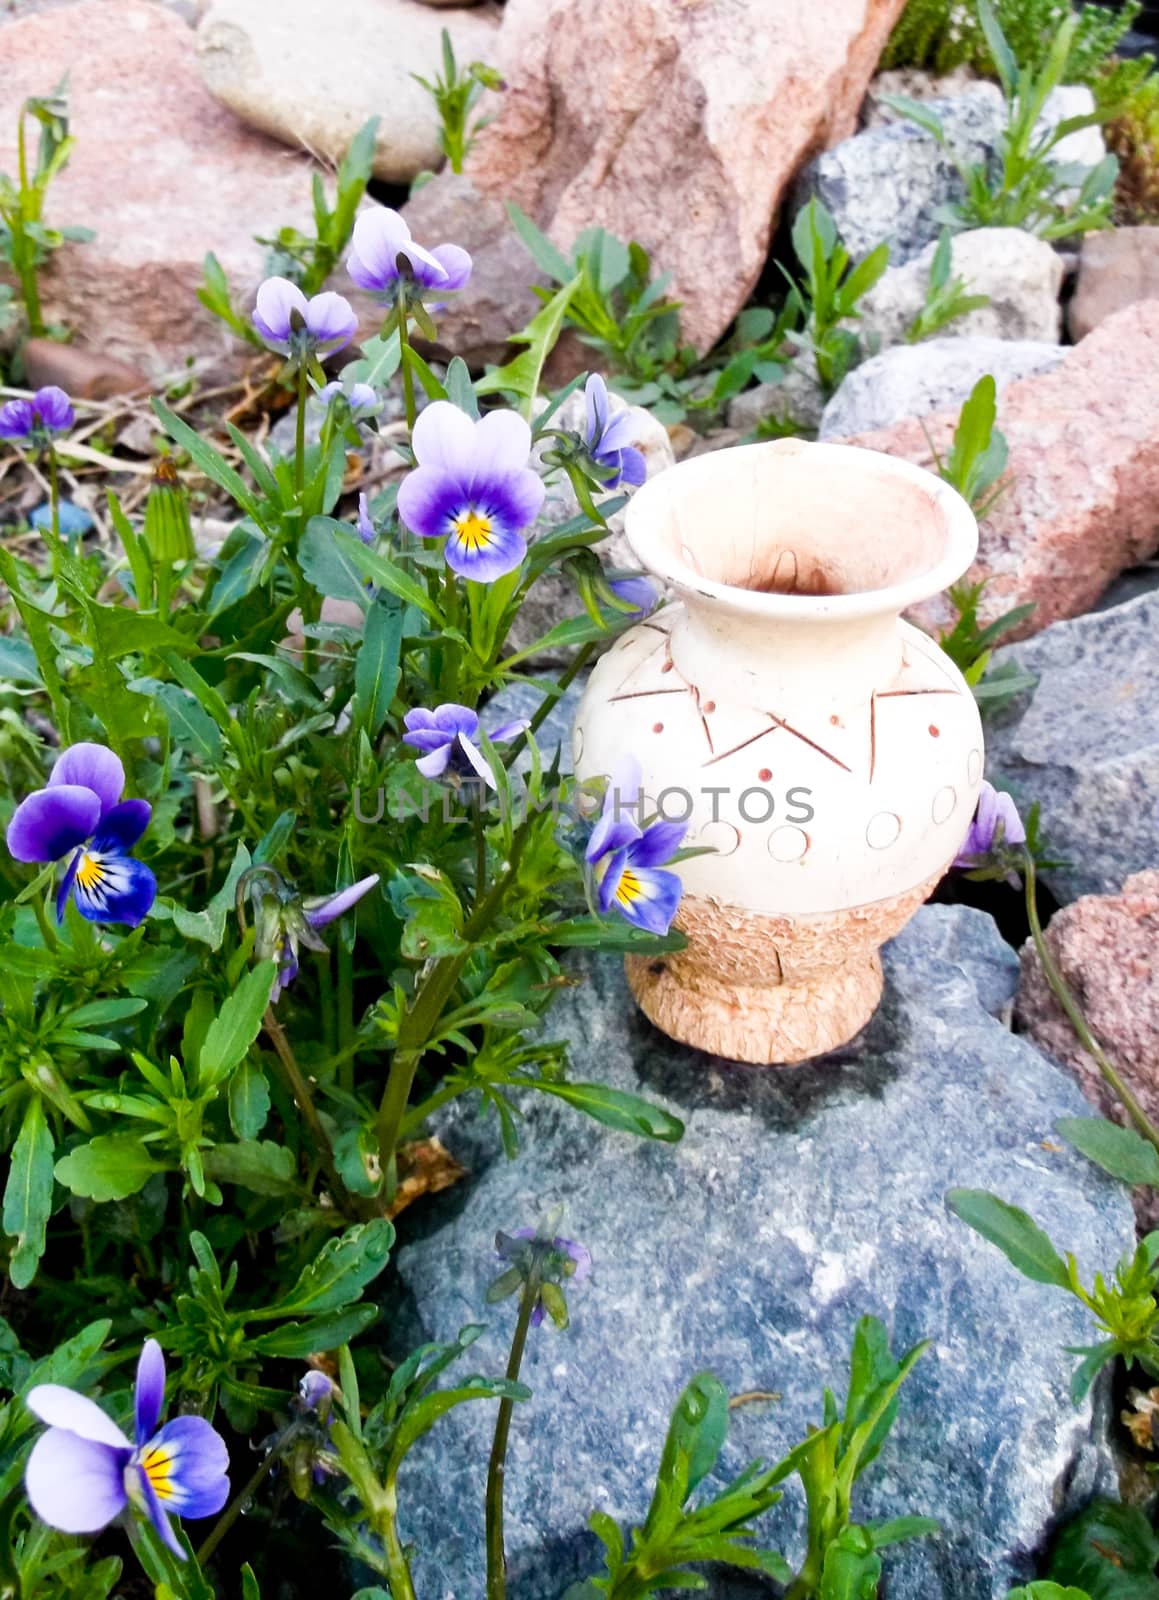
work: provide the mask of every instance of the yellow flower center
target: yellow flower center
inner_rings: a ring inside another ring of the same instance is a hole
[[[471,554],[487,547],[492,541],[491,523],[489,518],[472,508],[455,520],[454,529],[460,543]]]
[[[629,906],[642,895],[642,887],[638,878],[632,870],[626,868],[622,873],[616,891],[616,899],[621,905]]]
[[[163,1500],[171,1498],[173,1493],[172,1485],[173,1457],[169,1450],[162,1446],[154,1446],[145,1453],[138,1464],[158,1498]]]
[[[82,856],[76,872],[76,882],[84,891],[90,891],[102,883],[105,876],[103,865],[99,856],[86,851]]]

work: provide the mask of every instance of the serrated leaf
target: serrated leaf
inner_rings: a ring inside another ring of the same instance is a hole
[[[34,1094],[28,1100],[17,1137],[11,1151],[9,1171],[4,1194],[2,1216],[4,1231],[16,1241],[9,1260],[9,1275],[14,1288],[26,1289],[34,1279],[46,1243],[46,1231],[52,1205],[54,1141],[40,1096]]]
[[[111,1134],[99,1136],[75,1148],[56,1163],[55,1173],[57,1180],[75,1194],[100,1202],[123,1200],[140,1191],[154,1174],[168,1170],[165,1165],[152,1157],[137,1134]]]
[[[356,1338],[376,1322],[381,1314],[379,1308],[372,1304],[360,1304],[315,1318],[304,1324],[290,1322],[251,1341],[251,1348],[264,1355],[303,1360],[315,1353],[332,1350]]]
[[[227,917],[233,909],[237,882],[251,864],[250,854],[244,843],[239,843],[230,871],[225,882],[202,911],[192,912],[179,905],[173,905],[172,916],[174,925],[183,936],[205,944],[214,952],[219,949],[223,940]]]
[[[376,1219],[347,1229],[340,1237],[327,1241],[318,1255],[304,1270],[294,1286],[276,1306],[250,1315],[271,1318],[306,1312],[312,1315],[345,1307],[359,1298],[364,1288],[385,1269],[395,1237],[394,1226],[387,1219]]]
[[[296,1162],[290,1149],[272,1142],[247,1139],[234,1144],[218,1144],[204,1154],[204,1171],[217,1182],[240,1185],[256,1193],[271,1195],[293,1195],[296,1191]]]

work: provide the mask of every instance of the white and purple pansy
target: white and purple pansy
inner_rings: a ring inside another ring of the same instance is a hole
[[[26,797],[15,810],[7,830],[7,848],[15,860],[26,863],[46,863],[71,857],[57,896],[57,917],[62,920],[70,892],[81,915],[92,922],[117,922],[136,927],[151,910],[158,887],[152,869],[128,854],[147,828],[152,807],[142,799],[121,800],[125,779],[122,762],[112,751],[94,743],[78,743],[58,756],[45,787]]]
[[[346,346],[357,332],[357,318],[348,301],[331,290],[308,299],[299,286],[284,277],[273,276],[267,279],[259,286],[252,321],[259,335],[268,346],[282,354],[293,356],[330,353]]]
[[[317,932],[351,909],[379,883],[379,874],[375,873],[329,895],[309,898],[298,902],[289,902],[282,910],[275,952],[279,970],[271,995],[271,1003],[276,1003],[284,989],[297,977],[299,970],[299,946],[303,945],[316,953],[325,953],[327,948]]]
[[[322,387],[318,392],[319,401],[329,405],[337,398],[344,398],[354,421],[369,420],[378,416],[385,404],[372,384],[361,382],[344,383],[341,379],[334,379]]]
[[[401,518],[417,536],[444,540],[447,566],[463,577],[488,584],[520,567],[527,549],[522,533],[537,517],[545,496],[544,482],[528,464],[532,443],[530,425],[513,410],[495,410],[476,420],[448,401],[435,401],[422,412],[414,425],[412,444],[418,465],[400,484],[397,503]]]
[[[467,251],[453,244],[441,244],[430,251],[413,240],[407,221],[396,211],[385,206],[362,211],[354,224],[351,249],[347,261],[347,270],[354,283],[364,290],[389,295],[395,292],[405,272],[411,282],[421,290],[448,292],[463,288],[471,276],[472,259]]]
[[[631,614],[638,616],[645,616],[651,613],[659,602],[660,595],[657,586],[648,578],[641,575],[610,580],[609,585],[610,590],[618,599],[631,608]]]
[[[585,443],[593,462],[606,473],[603,482],[605,488],[612,489],[622,482],[632,485],[643,485],[647,475],[646,459],[633,442],[634,423],[631,410],[627,408],[613,415],[609,415],[609,398],[605,380],[594,372],[588,378],[585,389],[586,414],[585,425]]]
[[[423,776],[433,780],[445,778],[454,783],[479,779],[493,789],[498,786],[489,764],[475,742],[479,729],[479,718],[476,712],[462,705],[447,703],[433,709],[415,708],[406,713],[404,740],[425,753],[416,760],[416,768]],[[502,743],[516,737],[530,726],[527,719],[515,719],[488,732],[491,743]]]
[[[660,870],[680,848],[688,827],[685,822],[657,820],[642,829],[633,817],[644,811],[639,765],[630,760],[608,784],[602,811],[593,830],[585,852],[586,861],[598,878],[597,901],[602,914],[614,909],[629,922],[653,934],[667,934],[682,896],[682,882],[676,873]]]
[[[582,1243],[555,1235],[550,1241],[552,1256],[541,1264],[547,1269],[547,1281],[572,1281],[581,1284],[589,1275],[593,1265],[591,1253]],[[541,1237],[535,1228],[523,1227],[513,1231],[510,1238],[521,1241],[536,1241]],[[535,1306],[530,1319],[531,1328],[539,1328],[545,1319],[545,1307],[540,1299]]]
[[[25,1400],[30,1411],[49,1426],[34,1445],[25,1470],[25,1486],[33,1511],[46,1525],[70,1534],[96,1533],[106,1527],[131,1505],[146,1516],[164,1543],[181,1560],[186,1554],[169,1521],[169,1514],[197,1519],[220,1512],[229,1495],[228,1451],[222,1438],[203,1417],[179,1416],[159,1428],[164,1401],[165,1367],[160,1345],[153,1339],[145,1341],[139,1361],[134,1395],[135,1439],[131,1442],[94,1401],[59,1384],[32,1387]]]

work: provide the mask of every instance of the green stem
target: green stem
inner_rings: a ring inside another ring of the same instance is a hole
[[[38,894],[32,898],[32,905],[37,922],[46,950],[55,953],[59,947],[59,943],[56,932],[52,926],[48,911],[48,904],[52,897],[53,890],[50,884],[46,898],[43,902]]]
[[[517,873],[522,853],[535,817],[530,813],[514,835],[508,868],[482,900],[476,904],[464,926],[462,937],[468,948],[457,955],[442,957],[432,965],[400,1023],[398,1041],[376,1121],[380,1169],[385,1179],[390,1172],[417,1069],[428,1042],[469,958],[471,944],[488,927]]]
[[[304,527],[305,513],[304,499],[305,485],[305,442],[306,410],[308,394],[308,366],[304,357],[299,361],[298,374],[298,399],[295,440],[295,495],[301,520]]]
[[[472,808],[473,814],[472,818],[475,838],[475,848],[474,903],[478,904],[483,898],[486,892],[487,860],[486,824],[483,812],[483,794],[479,793]]]
[[[404,300],[400,299],[395,314],[400,346],[400,363],[404,394],[405,413],[408,429],[413,433],[417,412],[413,374],[408,357],[408,319]]]
[[[315,1153],[328,1182],[335,1203],[344,1216],[353,1219],[358,1215],[358,1209],[338,1171],[329,1138],[317,1112],[308,1084],[297,1062],[288,1040],[271,1005],[267,1008],[263,1024],[278,1056],[286,1086],[298,1107],[312,1139]]]
[[[1123,1105],[1139,1133],[1159,1152],[1159,1132],[1096,1039],[1054,959],[1045,939],[1038,914],[1036,895],[1036,866],[1028,852],[1025,859],[1024,876],[1027,915],[1032,937],[1047,983],[1071,1024],[1081,1044],[1094,1061],[1102,1077]]]
[[[503,1509],[506,1461],[514,1401],[507,1396],[500,1401],[488,1467],[485,1506],[487,1569],[486,1600],[506,1600],[506,1570]],[[514,1384],[519,1377],[531,1321],[541,1286],[537,1272],[533,1269],[524,1285],[506,1371],[506,1378]]]
[[[58,464],[55,450],[50,443],[47,447],[47,457],[50,487],[50,510],[53,569],[54,576],[59,576],[59,556],[61,547],[59,504]]]
[[[526,746],[529,738],[536,733],[565,692],[589,661],[596,647],[596,641],[589,641],[577,653],[573,660],[561,675],[556,685],[557,691],[554,695],[545,696],[531,718],[527,729],[507,747],[504,758],[504,765],[510,768]]]
[[[196,1553],[196,1561],[202,1567],[211,1558],[221,1541],[237,1519],[245,1509],[264,1480],[272,1471],[299,1429],[296,1425],[291,1425],[274,1446],[243,1487],[227,1506]]]
[[[25,127],[25,115],[22,111],[18,124],[19,210],[12,229],[13,259],[20,282],[31,337],[42,337],[46,331],[37,282],[35,259],[35,245],[30,241],[26,228],[27,220],[39,220],[39,205],[29,203],[35,194],[28,184]]]

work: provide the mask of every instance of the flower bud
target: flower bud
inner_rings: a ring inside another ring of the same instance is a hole
[[[168,565],[193,559],[196,554],[190,519],[188,496],[171,458],[163,457],[156,465],[145,508],[144,527],[145,541],[155,565]]]

